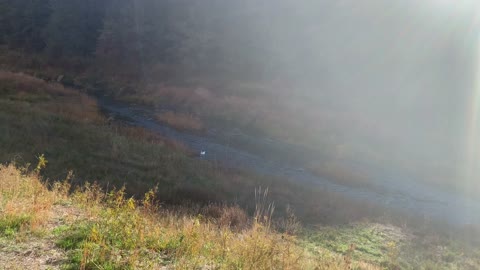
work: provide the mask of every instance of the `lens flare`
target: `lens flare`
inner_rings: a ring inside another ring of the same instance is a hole
[[[466,177],[468,182],[473,184],[472,188],[477,188],[480,186],[477,179],[480,175],[480,122],[479,124],[480,118],[480,14],[478,11],[473,20],[471,27],[471,33],[473,37],[473,42],[475,42],[476,52],[474,56],[476,65],[475,70],[475,80],[468,103],[469,103],[467,125],[468,129],[466,145],[467,160],[466,165]]]

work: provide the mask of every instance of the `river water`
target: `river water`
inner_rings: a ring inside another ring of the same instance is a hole
[[[344,186],[314,175],[301,167],[288,157],[288,153],[292,151],[292,145],[269,139],[250,136],[237,131],[235,136],[240,136],[244,140],[248,140],[252,145],[267,146],[283,154],[275,154],[273,158],[237,147],[229,144],[225,134],[217,132],[213,130],[201,135],[176,130],[154,120],[154,110],[147,107],[120,102],[104,96],[98,98],[98,103],[104,112],[115,119],[134,126],[138,126],[160,134],[165,137],[181,142],[198,153],[205,150],[206,154],[202,158],[218,163],[225,167],[240,169],[266,175],[285,178],[298,183],[317,186],[325,190],[336,192],[348,197],[402,211],[420,217],[459,226],[471,224],[480,225],[480,200],[475,199],[430,186],[404,176],[391,175],[384,173],[377,174],[379,179],[375,179],[376,188],[367,188]]]

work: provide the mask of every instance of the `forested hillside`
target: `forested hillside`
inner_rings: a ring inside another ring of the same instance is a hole
[[[214,71],[239,76],[258,76],[268,65],[275,66],[271,57],[274,52],[256,39],[269,37],[258,32],[269,22],[262,22],[259,13],[267,11],[267,7],[260,7],[254,3],[232,3],[224,1],[167,1],[143,0],[139,1],[123,0],[81,1],[69,0],[65,1],[55,0],[46,1],[38,0],[2,0],[0,12],[2,34],[1,42],[12,48],[41,53],[57,58],[80,57],[97,59],[99,63],[118,71],[127,71],[137,76],[142,76],[141,72],[153,68],[175,68],[179,70],[198,73]],[[255,23],[257,29],[250,28]]]

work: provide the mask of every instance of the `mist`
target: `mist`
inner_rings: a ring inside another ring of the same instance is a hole
[[[476,146],[466,144],[467,137],[476,132],[473,139],[478,149],[478,131],[472,130],[472,107],[475,103],[472,98],[477,88],[475,84],[479,28],[477,3],[473,1],[432,1],[287,1],[263,2],[264,7],[252,2],[246,3],[257,15],[245,25],[256,39],[257,52],[269,52],[261,57],[265,72],[263,79],[279,78],[290,86],[291,91],[315,101],[319,111],[327,109],[341,114],[338,144],[362,145],[382,154],[392,167],[405,166],[419,177],[450,177],[452,181],[465,180],[466,163],[474,173],[468,181],[473,181],[479,174],[478,160],[472,161],[472,154],[466,154]],[[301,112],[295,116],[297,121],[303,121]],[[369,157],[365,156],[363,161],[368,162]]]
[[[0,265],[23,265],[27,268],[112,269],[212,269],[480,269],[480,91],[480,0],[23,0],[0,0],[0,245]]]
[[[50,62],[74,74],[97,80],[96,85],[110,85],[112,97],[128,101],[135,100],[191,115],[209,129],[225,130],[238,129],[253,136],[274,139],[314,152],[295,156],[289,160],[300,159],[306,169],[328,163],[341,164],[341,172],[359,166],[379,182],[386,176],[444,183],[471,191],[479,172],[479,74],[479,4],[473,0],[386,1],[382,0],[353,1],[273,0],[256,1],[186,0],[116,0],[72,2],[51,0],[47,2],[10,1],[7,8],[0,10],[2,17],[0,43],[9,48],[43,55]],[[38,22],[35,27],[30,26],[31,21]]]

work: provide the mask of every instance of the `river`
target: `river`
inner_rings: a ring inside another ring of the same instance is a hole
[[[472,224],[480,225],[480,201],[422,183],[404,176],[389,175],[385,173],[378,173],[374,182],[377,188],[366,188],[345,186],[314,175],[287,156],[292,150],[292,145],[269,139],[249,136],[237,130],[235,136],[239,136],[255,145],[267,146],[277,151],[273,158],[228,143],[228,136],[223,133],[211,130],[201,135],[178,130],[154,120],[155,110],[148,107],[116,101],[106,96],[100,96],[98,100],[99,105],[105,113],[113,118],[134,126],[139,126],[168,138],[181,142],[197,153],[205,151],[205,155],[201,157],[226,167],[245,170],[260,174],[286,178],[292,181],[308,185],[314,185],[328,191],[332,191],[354,199],[361,200],[393,209],[403,211],[416,216],[432,220],[460,226]]]

